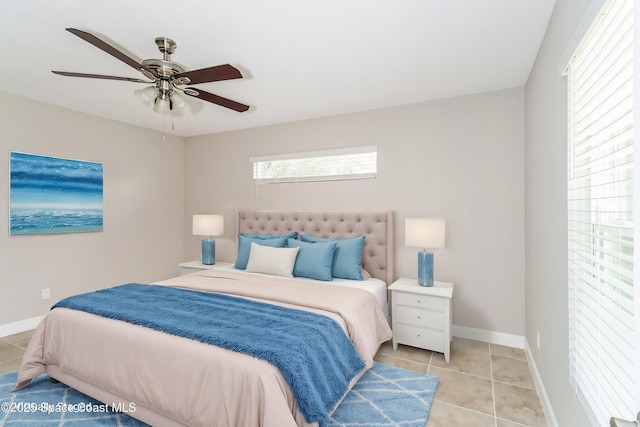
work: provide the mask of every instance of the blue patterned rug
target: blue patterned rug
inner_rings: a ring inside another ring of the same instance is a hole
[[[361,378],[336,410],[331,419],[331,427],[370,426],[382,427],[386,426],[425,427],[438,381],[437,377],[427,375],[382,364],[376,362],[373,367]],[[27,388],[14,392],[10,391],[16,383],[17,372],[0,375],[0,426],[76,427],[85,426],[107,426],[138,427],[147,425],[122,413],[114,412],[107,406],[61,383],[53,384],[46,375],[39,376]]]

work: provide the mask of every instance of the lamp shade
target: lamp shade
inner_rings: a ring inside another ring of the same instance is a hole
[[[204,236],[220,236],[224,234],[224,226],[223,215],[215,214],[195,214],[193,217],[193,235]]]
[[[423,248],[436,249],[445,247],[445,220],[433,218],[406,218],[405,223],[405,246]]]

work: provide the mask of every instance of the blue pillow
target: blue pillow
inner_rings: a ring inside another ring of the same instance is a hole
[[[259,234],[241,233],[237,234],[240,236],[252,238],[257,239],[265,239],[288,238],[292,238],[294,239],[298,237],[298,233],[299,232],[296,231],[288,233],[279,235]]]
[[[301,235],[300,238],[302,242],[319,243],[333,241],[337,243],[334,256],[332,271],[332,276],[336,278],[341,278],[355,280],[364,280],[362,273],[361,261],[365,238],[365,236],[361,236],[352,238],[340,239],[327,239],[319,237],[306,235]]]
[[[299,248],[293,271],[293,276],[300,277],[305,277],[318,280],[328,281],[332,281],[332,268],[334,256],[337,244],[335,241],[319,243],[313,243],[303,242],[289,237],[287,244],[289,248]]]
[[[236,261],[234,267],[242,270],[246,269],[248,263],[250,252],[251,242],[254,242],[260,245],[274,247],[285,247],[287,241],[287,237],[260,238],[243,236],[241,232],[238,237],[238,252]]]

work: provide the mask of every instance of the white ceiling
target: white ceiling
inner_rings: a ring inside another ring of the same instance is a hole
[[[420,102],[441,98],[518,87],[526,83],[556,0],[183,0],[179,1],[157,0],[16,0],[3,2],[0,18],[0,90],[78,111],[183,136],[192,136]],[[198,85],[202,89],[252,106],[248,112],[240,113],[194,99],[181,117],[161,116],[135,99],[132,92],[145,86],[138,83],[56,76],[50,70],[57,70],[142,78],[142,74],[65,30],[68,26],[92,33],[138,60],[162,57],[153,40],[160,35],[175,40],[178,46],[171,59],[190,70],[228,63],[240,69],[246,78]]]

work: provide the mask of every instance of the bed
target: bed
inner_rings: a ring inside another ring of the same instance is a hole
[[[307,420],[295,393],[299,387],[290,384],[273,364],[257,357],[184,337],[176,336],[141,326],[62,306],[51,310],[33,334],[19,370],[17,388],[28,386],[30,379],[44,373],[100,401],[119,408],[135,408],[128,414],[153,426],[271,426],[278,427],[318,425]],[[361,264],[363,274],[372,278],[358,283],[285,278],[227,268],[199,272],[158,282],[153,288],[202,294],[266,305],[278,310],[292,308],[298,311],[334,320],[361,357],[364,367],[348,381],[348,390],[373,363],[373,358],[381,343],[391,338],[391,330],[388,324],[386,289],[366,289],[367,282],[389,284],[393,281],[393,216],[391,212],[321,212],[237,210],[237,232],[273,235],[295,232],[327,239],[347,239],[364,236]],[[142,285],[145,292],[153,286]]]

